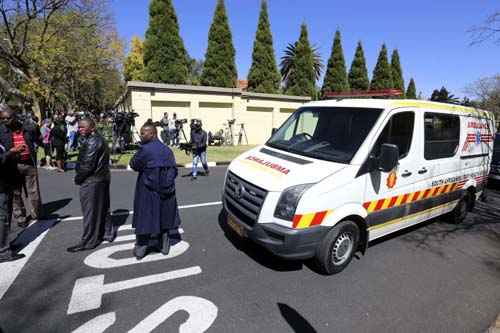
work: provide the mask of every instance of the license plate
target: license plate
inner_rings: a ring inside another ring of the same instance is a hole
[[[235,221],[234,216],[233,218],[230,214],[229,216],[228,214],[227,223],[231,229],[235,232],[241,237],[245,237],[245,232],[244,227],[243,227]]]

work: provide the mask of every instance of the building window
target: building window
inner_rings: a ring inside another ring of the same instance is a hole
[[[451,157],[455,156],[458,150],[460,137],[460,120],[459,116],[436,113],[425,113],[425,143],[424,156],[426,160],[431,160]]]

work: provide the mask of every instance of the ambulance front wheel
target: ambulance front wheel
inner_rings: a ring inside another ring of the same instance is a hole
[[[324,238],[319,245],[315,257],[315,262],[318,269],[323,273],[329,275],[341,272],[350,262],[358,246],[360,232],[358,226],[354,222],[346,220],[341,222],[334,227],[329,232]]]

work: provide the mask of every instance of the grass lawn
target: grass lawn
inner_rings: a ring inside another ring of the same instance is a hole
[[[239,146],[208,146],[208,162],[219,162],[230,161],[242,153],[256,147],[253,145],[243,145]],[[122,154],[113,154],[111,157],[114,165],[127,165],[135,152],[136,151],[127,151]],[[186,164],[192,162],[192,154],[186,155],[185,152],[175,148],[173,151],[175,155],[176,161],[179,164]],[[68,153],[68,162],[73,162],[77,160],[77,153]],[[40,160],[43,156],[43,149],[38,149],[38,159]]]
[[[255,147],[254,145],[242,145],[240,146],[209,146],[207,154],[209,162],[221,162],[230,161],[239,155]],[[123,154],[119,155],[112,155],[113,162],[117,165],[128,165],[128,164],[134,153],[134,151],[128,151]],[[174,148],[173,151],[175,155],[176,162],[183,165],[192,162],[192,154],[186,155],[184,151]]]

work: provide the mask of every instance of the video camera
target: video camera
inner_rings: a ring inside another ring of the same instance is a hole
[[[186,119],[176,119],[175,121],[175,125],[178,129],[179,128],[183,126],[183,124],[185,124],[189,121]]]
[[[185,152],[186,155],[190,155],[192,152],[194,148],[192,144],[190,143],[180,143],[179,145],[179,149]]]

